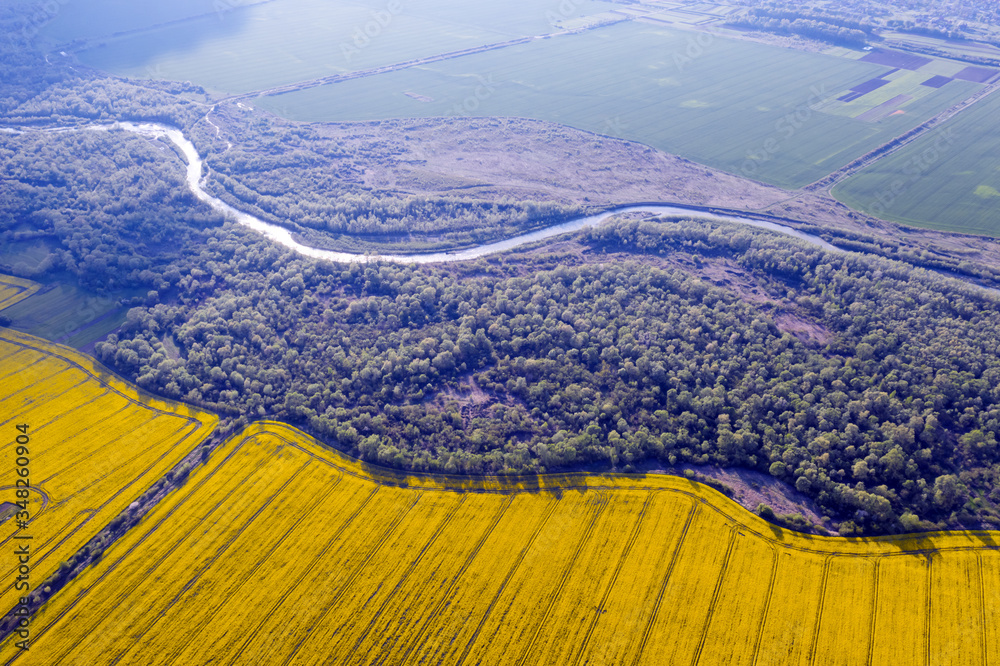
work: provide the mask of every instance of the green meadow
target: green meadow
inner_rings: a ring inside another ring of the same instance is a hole
[[[874,123],[822,111],[853,86],[890,70],[886,67],[830,55],[803,52],[638,23],[628,22],[418,67],[257,100],[261,107],[295,120],[328,121],[459,115],[530,117],[638,141],[698,162],[783,187],[794,188],[813,182],[970,94],[977,85],[957,80],[905,105],[905,111]]]
[[[57,43],[85,38],[88,47],[76,54],[85,64],[123,76],[191,81],[219,93],[242,93],[294,82],[378,67],[399,62],[558,30],[552,22],[605,11],[615,5],[593,0],[573,0],[561,11],[559,2],[541,3],[534,0],[512,0],[501,3],[463,3],[452,0],[281,0],[255,4],[238,0],[186,0],[186,12],[162,10],[164,17],[185,14],[194,18],[138,27],[135,10],[113,20],[113,28],[103,29],[97,17],[121,4],[112,0],[75,0],[46,30],[44,36]],[[132,30],[124,35],[114,35],[121,30]]]
[[[1000,237],[1000,134],[997,130],[997,120],[1000,116],[1000,94],[995,93],[950,121],[835,187],[833,193],[839,200],[852,207],[877,216],[915,226]]]

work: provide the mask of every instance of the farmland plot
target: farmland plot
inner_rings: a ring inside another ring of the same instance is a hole
[[[133,387],[111,376],[85,355],[30,336],[0,328],[0,432],[0,454],[7,463],[0,472],[0,490],[6,503],[26,502],[19,514],[8,516],[0,525],[0,538],[6,551],[27,545],[30,555],[29,589],[19,586],[23,572],[16,557],[0,560],[0,604],[5,612],[55,572],[61,562],[71,557],[211,432],[218,418],[180,405],[142,397]]]
[[[14,277],[5,275],[0,275],[0,310],[1,310],[29,297],[40,289],[41,285],[29,280]]]
[[[515,664],[721,663],[744,664],[877,663],[978,663],[1000,656],[995,626],[996,534],[975,532],[868,539],[809,537],[770,526],[709,488],[675,477],[610,475],[483,478],[405,475],[359,463],[331,451],[287,425],[258,422],[214,452],[206,464],[35,617],[35,644],[24,654],[5,642],[0,660],[13,664],[138,663],[187,664],[368,664],[372,663]]]

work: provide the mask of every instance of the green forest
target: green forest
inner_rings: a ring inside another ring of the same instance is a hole
[[[589,465],[629,472],[641,461],[707,463],[764,470],[813,498],[846,534],[941,527],[998,520],[997,435],[1000,430],[1000,321],[994,297],[907,265],[853,254],[830,255],[769,234],[704,222],[635,221],[605,225],[584,235],[588,260],[557,254],[499,256],[449,269],[317,263],[296,257],[229,229],[213,232],[204,262],[179,280],[177,302],[133,309],[123,330],[96,347],[100,359],[149,390],[189,401],[224,406],[250,420],[266,417],[291,421],[354,456],[403,469],[481,474],[553,471]],[[732,258],[768,292],[771,302],[761,307],[697,277],[659,264],[673,255]],[[779,313],[792,313],[829,333],[828,342],[802,341],[775,326]]]

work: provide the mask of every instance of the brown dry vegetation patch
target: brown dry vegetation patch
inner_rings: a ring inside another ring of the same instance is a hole
[[[780,330],[795,337],[805,344],[812,346],[825,346],[833,336],[828,329],[819,323],[807,320],[795,314],[788,312],[782,312],[775,316],[775,323]]]

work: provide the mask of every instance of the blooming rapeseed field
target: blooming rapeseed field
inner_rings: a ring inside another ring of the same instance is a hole
[[[6,329],[0,329],[0,456],[0,501],[12,504],[23,503],[0,524],[0,534],[7,557],[0,557],[0,603],[6,612],[55,573],[61,562],[70,558],[210,433],[218,417],[139,395],[133,387],[109,375],[86,356],[73,350]],[[27,562],[14,553],[24,554]]]
[[[367,664],[371,663],[516,664],[976,664],[1000,658],[999,555],[995,533],[972,532],[869,539],[812,537],[780,529],[757,518],[712,489],[680,478],[651,475],[570,475],[505,479],[406,475],[366,465],[333,452],[290,426],[262,421],[226,443],[176,491],[40,612],[34,620],[35,644],[22,654],[8,640],[0,653],[3,664],[175,664]]]
[[[38,283],[28,280],[11,276],[0,274],[0,310],[10,306],[30,296],[38,291],[42,287]]]

